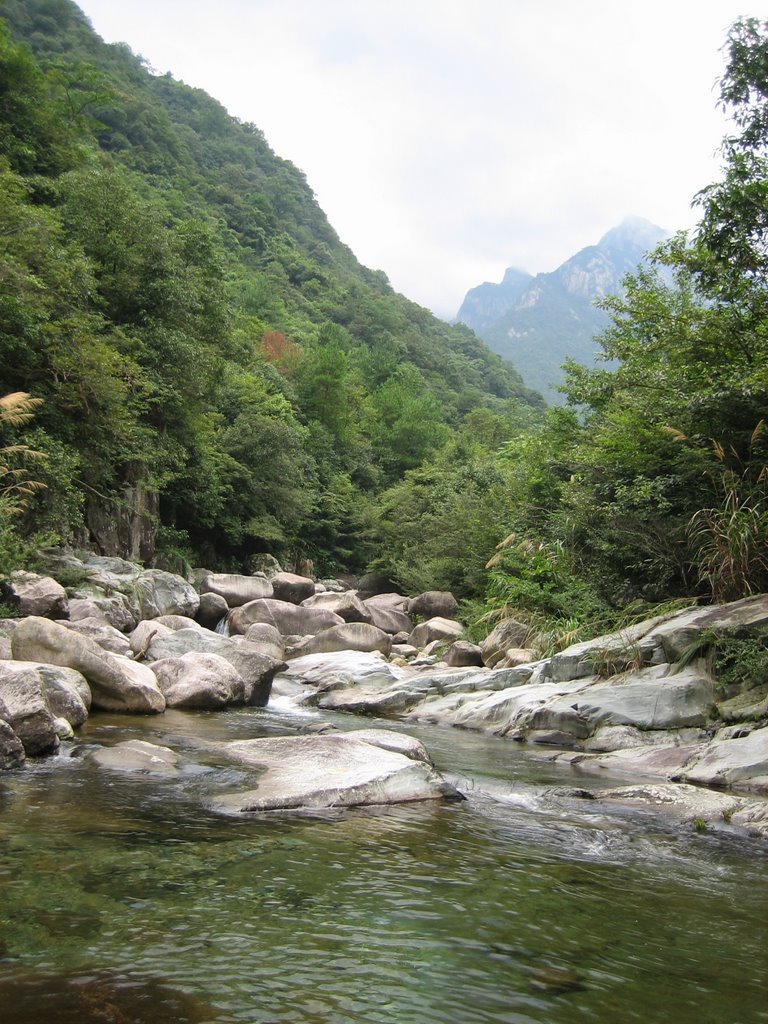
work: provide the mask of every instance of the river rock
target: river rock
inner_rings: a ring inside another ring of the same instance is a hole
[[[386,656],[390,654],[391,644],[390,635],[372,625],[361,622],[354,622],[335,626],[303,641],[292,649],[291,657],[319,653],[328,653],[338,651],[379,652]]]
[[[371,613],[353,591],[348,591],[337,592],[317,593],[303,601],[302,605],[306,607],[323,608],[337,614],[346,622],[371,623]]]
[[[230,815],[274,810],[331,808],[455,798],[459,795],[429,764],[365,742],[351,734],[328,734],[238,741],[224,745],[223,751],[232,761],[264,769],[255,787],[245,792],[225,795],[214,799],[213,809]]]
[[[142,572],[135,580],[136,594],[143,618],[155,618],[165,615],[181,615],[195,618],[199,605],[199,597],[193,586],[180,576],[158,569],[150,569]]]
[[[89,760],[101,767],[119,771],[158,775],[174,776],[179,773],[180,757],[169,748],[137,739],[133,739],[107,747],[99,748],[88,755]]]
[[[150,663],[169,658],[180,658],[187,653],[216,654],[223,658],[239,673],[245,684],[244,702],[252,706],[265,706],[268,700],[274,675],[285,667],[285,663],[265,655],[255,646],[242,639],[237,643],[234,638],[228,638],[196,626],[195,628],[183,629],[152,637],[146,648],[145,659]]]
[[[92,701],[91,690],[84,676],[74,669],[46,664],[38,664],[37,668],[41,678],[44,698],[53,717],[66,719],[72,727],[77,728],[87,720]]]
[[[628,675],[588,684],[579,691],[576,700],[570,695],[555,697],[531,712],[519,726],[527,737],[540,742],[560,742],[560,737],[570,737],[572,741],[583,741],[601,725],[634,725],[641,729],[662,730],[701,726],[707,723],[714,699],[714,681],[707,673],[702,662],[696,662],[677,673],[672,673],[667,665],[649,667]],[[555,737],[551,740],[542,735],[552,731]]]
[[[23,766],[25,759],[25,751],[21,741],[8,722],[0,717],[0,770],[10,770]]]
[[[607,801],[635,804],[639,803],[664,809],[687,822],[721,823],[730,821],[734,814],[743,809],[744,801],[736,797],[691,785],[667,783],[644,783],[600,791],[599,798]]]
[[[398,753],[413,760],[423,761],[428,764],[433,763],[426,749],[421,741],[409,735],[384,729],[362,729],[345,733],[345,735],[387,750]]]
[[[274,626],[268,623],[252,623],[245,634],[245,639],[256,647],[263,653],[282,662],[285,657],[285,645],[282,636]]]
[[[134,563],[115,557],[105,557],[89,554],[83,560],[83,568],[88,580],[107,594],[114,592],[136,599],[135,588],[135,581],[142,572],[142,568]]]
[[[245,634],[249,626],[255,622],[265,622],[271,624],[285,637],[292,635],[306,636],[316,634],[337,625],[342,625],[344,620],[333,612],[319,608],[311,608],[273,599],[259,599],[232,611],[229,621],[230,629],[233,634]]]
[[[297,605],[314,595],[315,591],[314,581],[310,578],[286,572],[281,572],[274,575],[271,579],[275,600],[282,601]]]
[[[127,657],[133,657],[130,643],[126,636],[101,617],[79,618],[77,621],[57,620],[63,627],[91,639],[103,649],[112,653]]]
[[[57,623],[38,617],[29,617],[21,621],[12,638],[12,649],[15,660],[32,661],[72,668],[80,672],[87,680],[92,693],[94,707],[103,710],[142,713],[158,713],[164,710],[165,702],[153,673],[145,666],[105,651],[89,638],[81,636]]]
[[[413,623],[409,616],[400,608],[375,598],[371,598],[362,602],[370,615],[371,624],[388,633],[394,635],[400,632],[410,633],[413,628]],[[381,595],[386,598],[396,597],[404,604],[406,600],[398,595]]]
[[[380,688],[399,682],[404,674],[395,667],[390,665],[382,655],[362,652],[341,651],[333,653],[308,654],[291,660],[281,675],[321,689],[336,689],[350,687]]]
[[[106,614],[99,606],[93,598],[70,598],[68,602],[69,616],[69,620],[73,622],[85,620],[97,621],[106,624],[110,624]]]
[[[458,608],[458,602],[452,593],[440,591],[429,591],[421,594],[409,600],[404,609],[409,615],[421,618],[428,618],[439,617],[449,619],[454,616]]]
[[[647,632],[648,640],[657,642],[663,646],[667,661],[673,662],[689,652],[691,645],[697,643],[705,630],[718,635],[768,635],[768,594],[761,594],[730,603],[705,607],[695,607],[665,618]]]
[[[509,648],[523,648],[530,636],[530,627],[514,619],[505,619],[497,625],[483,641],[481,645],[482,658],[485,665],[491,668],[495,667],[502,659]]]
[[[177,631],[181,629],[196,628],[201,628],[197,619],[186,616],[174,614],[169,614],[160,616],[149,621],[160,624],[167,627],[173,631]]]
[[[459,638],[464,632],[464,627],[460,622],[439,617],[434,617],[416,626],[410,634],[409,642],[418,648],[422,648],[435,641],[453,641]]]
[[[219,573],[212,573],[207,575],[201,586],[201,599],[204,594],[211,594],[221,597],[229,608],[236,608],[257,599],[273,597],[273,586],[264,574],[250,576]]]
[[[229,610],[228,604],[224,598],[218,594],[210,592],[205,592],[200,594],[200,603],[196,617],[196,621],[205,628],[215,630],[221,620],[226,618]]]
[[[44,698],[42,681],[37,665],[18,661],[0,662],[0,718],[7,722],[21,742],[27,756],[37,756],[52,753],[58,748],[58,742],[53,717]]]
[[[479,666],[483,666],[482,654],[482,650],[480,646],[465,640],[456,640],[450,647],[446,653],[445,658],[446,663],[452,667]]]
[[[220,655],[188,652],[180,657],[162,659],[153,662],[151,667],[157,678],[168,707],[208,710],[216,710],[235,703],[244,703],[246,691],[244,680],[231,664]]]
[[[727,786],[747,789],[758,792],[768,792],[768,727],[762,727],[741,738],[713,742],[683,768],[679,775],[683,781],[711,786]]]
[[[134,597],[116,592],[108,595],[100,588],[89,583],[86,589],[79,588],[70,599],[69,603],[70,611],[70,619],[97,618],[102,614],[110,625],[122,632],[127,633],[134,629],[141,616],[138,604]],[[73,605],[82,608],[82,613],[75,616],[73,612]],[[96,608],[91,615],[84,614],[88,608]]]
[[[10,574],[10,579],[2,584],[7,600],[16,607],[21,616],[41,616],[56,619],[69,617],[68,601],[65,589],[53,578],[23,571],[16,571]]]

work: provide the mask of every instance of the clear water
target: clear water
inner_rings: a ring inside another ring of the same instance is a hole
[[[151,719],[93,716],[73,753],[0,779],[0,1021],[7,1024],[53,1021],[57,1024],[171,1024],[221,1022],[344,1024],[577,1024],[753,1024],[768,1020],[768,845],[726,833],[703,834],[646,813],[606,812],[590,802],[552,797],[546,790],[586,782],[534,760],[516,745],[451,730],[407,729],[422,736],[440,766],[461,778],[468,801],[238,820],[218,818],[200,807],[208,793],[246,783],[245,773],[217,765],[215,757],[199,753],[199,742],[294,732],[304,720],[273,710],[247,709],[210,715],[171,713]],[[138,737],[172,746],[198,761],[177,778],[130,777],[91,766],[82,756],[88,745]],[[325,716],[344,729],[376,724],[341,716]]]

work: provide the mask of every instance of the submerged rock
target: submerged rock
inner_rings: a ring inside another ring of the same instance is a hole
[[[178,775],[180,759],[178,755],[169,748],[137,739],[133,739],[107,747],[99,748],[88,755],[89,760],[102,767],[120,771],[167,775]]]
[[[383,748],[348,733],[239,741],[224,745],[223,751],[232,761],[264,769],[255,787],[245,792],[219,796],[212,803],[212,809],[229,814],[239,814],[273,810],[329,808],[455,798],[460,796],[429,764]]]

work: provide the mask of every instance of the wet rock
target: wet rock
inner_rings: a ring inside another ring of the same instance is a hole
[[[248,576],[233,574],[216,574],[212,573],[207,575],[200,588],[201,597],[206,594],[216,595],[224,600],[229,609],[239,607],[254,600],[273,597],[273,586],[264,574]]]
[[[25,751],[21,741],[8,722],[0,717],[0,770],[10,770],[21,767],[25,760]]]
[[[265,655],[258,647],[241,638],[228,638],[197,626],[153,636],[147,643],[144,657],[148,663],[170,658],[179,658],[188,653],[215,654],[225,659],[236,671],[245,683],[245,703],[254,706],[264,706],[268,701],[274,675],[285,667],[285,663]]]
[[[432,764],[432,760],[422,742],[415,738],[406,734],[382,729],[363,729],[345,733],[345,735],[387,750],[398,753],[413,760],[423,761],[428,764]]]
[[[84,724],[88,717],[92,701],[91,691],[86,679],[80,672],[70,668],[45,664],[38,664],[37,668],[41,679],[44,699],[53,717],[66,719],[72,727],[76,728]]]
[[[101,767],[119,771],[163,775],[177,775],[179,771],[180,757],[169,748],[144,741],[135,739],[119,743],[113,746],[99,748],[88,755],[89,760]]]
[[[357,687],[382,688],[398,682],[403,676],[402,671],[392,666],[379,654],[360,652],[342,651],[338,652],[303,655],[291,660],[281,676],[323,689]]]
[[[669,783],[645,783],[631,786],[600,790],[599,799],[616,802],[645,804],[663,809],[686,821],[719,822],[730,821],[734,813],[742,809],[744,801],[732,796],[691,785]]]
[[[214,799],[213,808],[223,813],[238,814],[284,809],[311,809],[432,800],[458,796],[456,792],[430,765],[363,741],[350,734],[335,733],[328,735],[299,736],[234,742],[224,745],[224,753],[233,761],[265,769],[255,787],[243,793],[230,794]]]
[[[196,621],[205,628],[215,630],[219,622],[227,616],[229,609],[227,602],[223,597],[217,594],[209,592],[203,592],[200,597],[200,603],[196,617]]]
[[[23,620],[13,634],[12,649],[15,660],[32,661],[72,668],[80,672],[87,680],[92,693],[94,707],[104,710],[141,713],[158,713],[164,710],[165,702],[153,673],[143,665],[103,650],[92,640],[49,620],[37,617],[30,617]]]
[[[0,718],[8,724],[21,742],[27,756],[39,756],[52,753],[58,748],[58,742],[53,717],[45,701],[41,677],[36,665],[18,661],[0,662]]]

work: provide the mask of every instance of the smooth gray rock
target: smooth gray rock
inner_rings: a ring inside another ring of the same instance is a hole
[[[432,760],[422,742],[416,738],[403,733],[395,732],[384,729],[363,729],[345,733],[345,735],[393,752],[400,754],[413,760],[423,761],[428,764],[432,764]]]
[[[245,634],[245,640],[252,644],[265,654],[280,661],[285,660],[285,645],[282,636],[275,627],[268,623],[252,623]]]
[[[264,574],[250,576],[234,574],[212,573],[206,577],[201,586],[201,599],[203,594],[211,594],[221,597],[229,608],[236,608],[255,600],[263,598],[272,598],[274,593],[272,584]]]
[[[39,617],[29,617],[21,621],[12,638],[12,651],[16,660],[40,662],[72,668],[80,672],[87,680],[92,693],[94,708],[118,712],[159,713],[165,709],[165,702],[154,675],[147,667],[103,650],[92,640],[65,628],[59,624]]]
[[[412,631],[409,638],[409,643],[419,648],[423,648],[434,641],[453,641],[459,639],[464,631],[464,627],[460,622],[439,617],[434,617],[416,626]]]
[[[327,592],[317,593],[301,602],[303,607],[323,608],[340,616],[345,622],[350,623],[354,622],[371,623],[371,613],[353,591],[343,591],[341,592]]]
[[[225,599],[218,594],[209,592],[203,592],[200,596],[200,604],[196,618],[197,622],[205,628],[215,630],[219,622],[226,617],[229,611],[229,607]]]
[[[93,598],[70,598],[68,602],[69,614],[69,620],[73,622],[85,620],[94,621],[98,621],[104,624],[110,624],[107,616]]]
[[[245,702],[246,688],[244,680],[232,665],[220,655],[192,652],[188,652],[177,658],[160,659],[150,664],[169,707],[208,710],[215,710],[234,704],[241,704]]]
[[[143,619],[154,618],[165,615],[181,615],[194,619],[199,607],[199,596],[192,585],[180,576],[157,569],[150,569],[142,572],[135,580],[135,591]]]
[[[324,689],[362,686],[368,688],[386,687],[402,679],[404,672],[390,665],[382,655],[373,653],[342,651],[341,652],[304,655],[291,660],[281,675],[306,684]]]
[[[394,635],[400,632],[410,633],[413,628],[413,623],[409,616],[399,608],[387,603],[382,602],[377,598],[372,598],[363,602],[370,615],[371,624],[388,633]],[[404,603],[406,599],[402,598],[398,595],[382,595],[386,597],[398,597]]]
[[[686,782],[715,786],[726,786],[749,789],[758,792],[768,792],[768,727],[763,727],[743,737],[709,744],[695,760],[684,767],[679,777]]]
[[[8,722],[0,717],[0,770],[10,770],[21,767],[25,760],[25,754],[23,744]]]
[[[7,722],[23,745],[26,756],[39,756],[52,753],[57,749],[59,743],[54,724],[54,719],[44,698],[42,681],[37,665],[18,661],[0,662],[0,718]]]
[[[274,675],[285,667],[285,663],[265,655],[256,647],[243,639],[239,642],[196,626],[195,628],[183,629],[154,636],[146,646],[145,659],[150,663],[169,658],[179,658],[190,652],[220,655],[239,673],[245,684],[244,702],[253,706],[264,706],[268,701]]]
[[[263,622],[273,625],[283,637],[296,634],[302,636],[313,635],[337,625],[342,625],[344,620],[333,612],[324,609],[304,607],[288,602],[272,599],[259,599],[232,611],[229,621],[230,629],[233,634],[244,634],[254,622]]]
[[[379,652],[388,657],[391,647],[391,639],[390,635],[372,625],[361,622],[354,622],[335,626],[303,641],[292,649],[291,657],[319,653],[327,653],[339,651]]]
[[[88,759],[100,767],[116,771],[169,776],[175,776],[179,774],[180,757],[169,748],[137,739],[133,739],[107,747],[100,748],[88,754]]]
[[[239,814],[288,809],[318,809],[442,799],[459,795],[429,764],[371,744],[348,734],[329,734],[240,741],[224,745],[224,753],[235,762],[265,769],[255,787],[246,792],[229,794],[215,799],[212,807],[222,813]]]
[[[68,600],[66,590],[53,578],[23,571],[11,572],[10,580],[3,583],[7,600],[17,607],[21,616],[40,616],[56,619],[69,618]]]
[[[458,602],[452,593],[441,591],[427,591],[408,601],[405,609],[409,615],[421,618],[429,618],[438,617],[450,619],[454,616],[458,608]]]
[[[280,572],[271,577],[271,583],[275,600],[282,601],[298,605],[315,594],[314,581],[310,578],[286,572]]]
[[[497,625],[483,641],[481,647],[483,663],[492,669],[503,658],[506,651],[510,648],[523,648],[528,641],[531,632],[530,627],[514,619],[505,619]]]
[[[548,731],[553,730],[582,741],[602,725],[633,725],[642,729],[665,730],[705,725],[714,702],[714,680],[707,674],[703,663],[693,663],[679,673],[671,674],[668,666],[652,666],[632,674],[586,685],[575,698],[570,695],[555,697],[528,715],[522,727],[528,735],[539,730]]]
[[[120,631],[111,625],[101,617],[90,617],[88,618],[81,618],[75,621],[57,620],[58,624],[82,636],[90,638],[104,650],[126,657],[133,657],[130,643],[126,636]]]
[[[66,719],[72,727],[77,728],[87,720],[92,702],[91,690],[84,676],[74,669],[46,664],[38,664],[37,668],[41,678],[44,699],[51,713],[55,718]]]
[[[446,653],[445,658],[446,663],[452,667],[479,666],[483,666],[482,651],[480,646],[469,641],[463,640],[457,640],[451,646]]]

